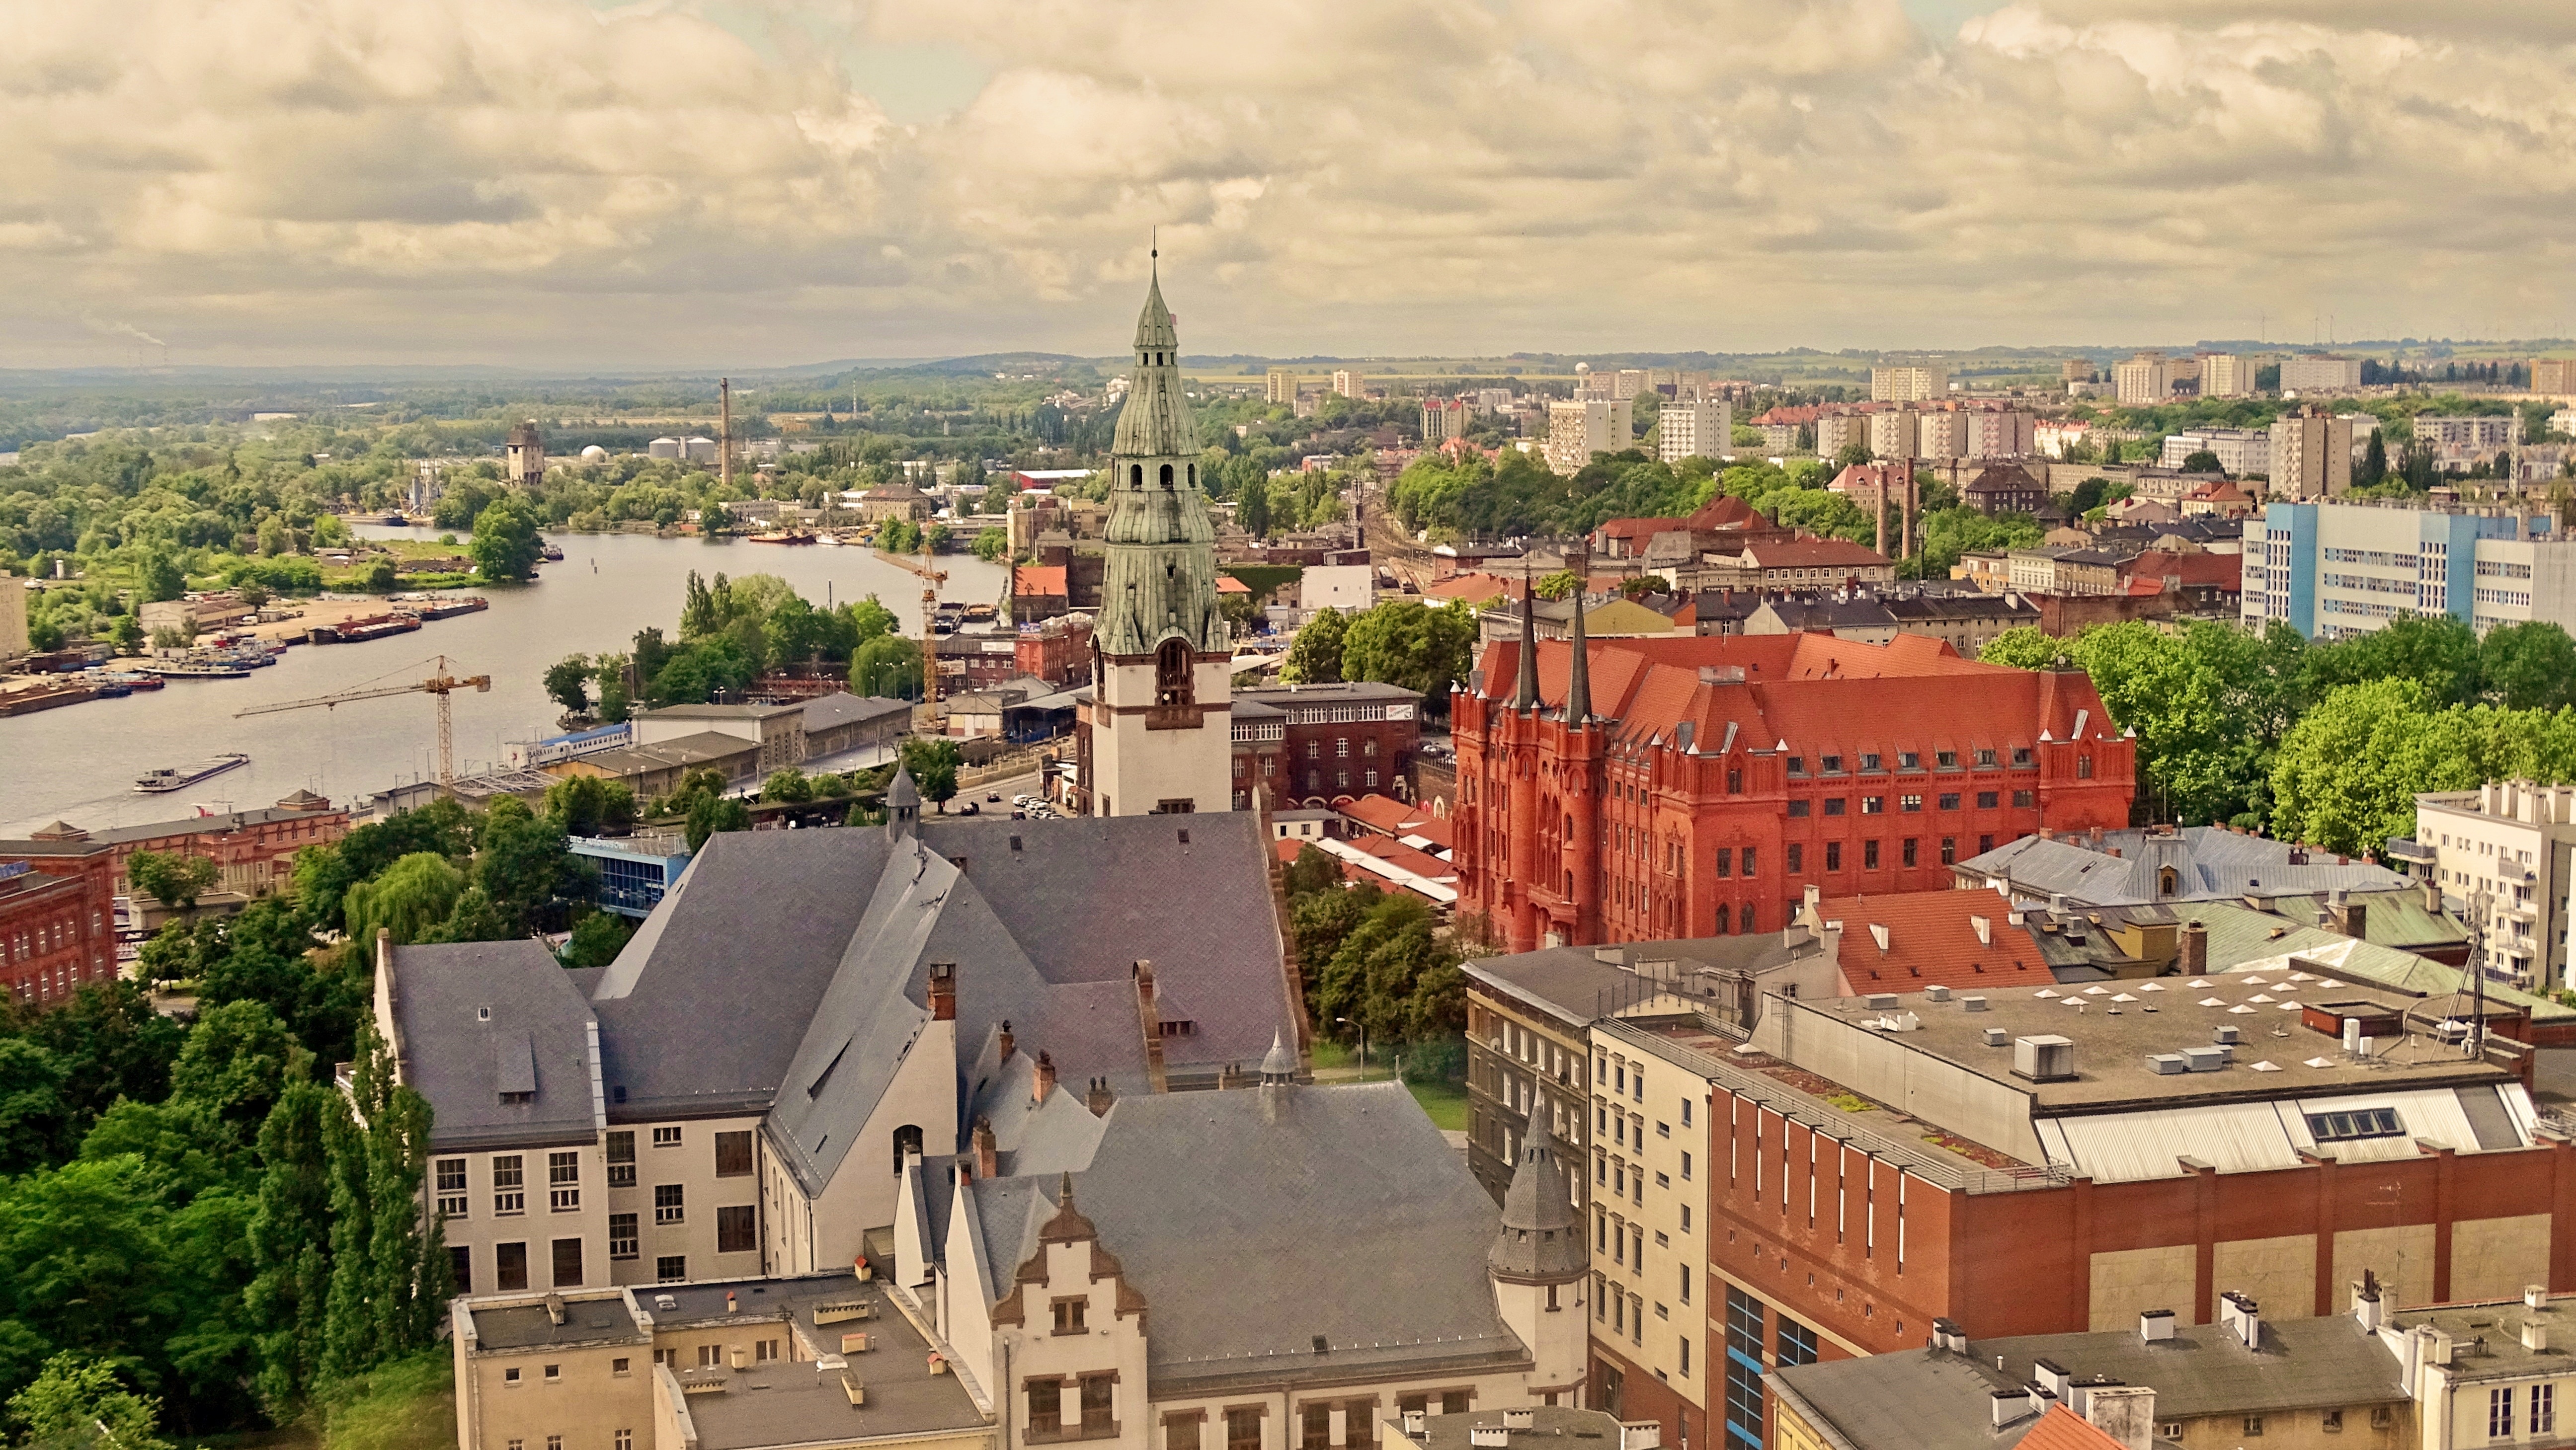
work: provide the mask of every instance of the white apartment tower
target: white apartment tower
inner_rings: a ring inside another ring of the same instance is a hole
[[[1732,444],[1731,404],[1723,398],[1712,398],[1703,393],[1664,402],[1658,414],[1657,433],[1659,460],[1669,463],[1694,456],[1715,459],[1725,456]]]
[[[1363,391],[1363,379],[1355,372],[1345,369],[1334,371],[1332,375],[1332,392],[1336,395],[1348,398],[1359,398]]]
[[[2249,396],[2253,391],[2253,368],[2251,360],[2236,354],[2224,353],[2204,353],[2198,356],[2201,366],[2201,396],[2211,398],[2232,398]]]
[[[1946,369],[1932,366],[1885,366],[1872,368],[1872,397],[1874,401],[1916,402],[1937,400],[1947,396],[1949,379]]]
[[[1549,430],[1545,445],[1545,459],[1552,471],[1569,476],[1590,462],[1594,453],[1623,451],[1633,446],[1633,403],[1628,399],[1585,398],[1572,401],[1554,401],[1548,406]]]
[[[2160,353],[2140,353],[2128,360],[2114,364],[2112,374],[2117,400],[2124,405],[2160,404],[2169,400],[2172,386],[2172,370],[2170,360]]]
[[[1299,388],[1299,378],[1295,370],[1282,368],[1267,369],[1265,402],[1275,405],[1285,404],[1293,406],[1297,400]]]
[[[1135,337],[1134,385],[1117,422],[1112,448],[1110,510],[1090,716],[1094,815],[1106,816],[1227,810],[1231,805],[1231,633],[1217,606],[1213,529],[1201,480],[1196,476],[1197,436],[1178,370],[1176,329],[1155,278],[1151,284]]]
[[[2491,976],[2538,992],[2573,986],[2568,953],[2569,887],[2576,859],[2576,787],[2506,781],[2489,783],[2476,790],[2418,794],[2416,840],[2419,866],[2429,867],[2441,892],[2475,908],[2484,904],[2484,964]]]
[[[1867,414],[1867,441],[1872,457],[1880,462],[1918,457],[1919,436],[1918,423],[1919,415],[1912,409],[1902,408]]]

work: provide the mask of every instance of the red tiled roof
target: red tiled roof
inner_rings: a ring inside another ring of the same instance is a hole
[[[1220,594],[1250,594],[1250,588],[1240,580],[1230,575],[1219,574],[1216,583],[1216,592]]]
[[[1604,538],[1647,539],[1658,533],[1681,531],[1688,527],[1686,520],[1678,518],[1637,517],[1611,519],[1599,525],[1595,532]]]
[[[1765,531],[1774,529],[1778,526],[1741,497],[1717,493],[1684,521],[1692,531],[1708,532],[1732,530]]]
[[[1029,566],[1016,566],[1013,577],[1013,591],[1016,596],[1061,596],[1067,593],[1066,570],[1064,566]]]
[[[2226,480],[2217,480],[2196,486],[2183,496],[2188,500],[2212,502],[2251,502],[2250,496],[2233,482]]]
[[[1842,493],[1865,492],[1873,495],[1882,488],[1894,489],[1901,486],[1909,475],[1904,467],[1893,463],[1848,464],[1827,484],[1830,490]]]
[[[1464,599],[1474,604],[1482,604],[1496,598],[1513,594],[1513,582],[1489,573],[1466,572],[1424,587],[1424,597],[1450,600]]]
[[[1758,568],[1817,567],[1883,567],[1891,563],[1888,559],[1859,544],[1837,539],[1790,539],[1747,544],[1742,557]]]
[[[2118,1450],[2124,1443],[2062,1405],[2052,1406],[2017,1443],[2017,1450]]]
[[[1453,842],[1448,820],[1433,816],[1429,810],[1407,804],[1379,794],[1368,794],[1337,807],[1339,813],[1373,830],[1394,838],[1421,837],[1445,848]]]
[[[1839,958],[1846,995],[1886,991],[1918,991],[1932,983],[1959,988],[2017,985],[2046,985],[2054,979],[2033,938],[2009,921],[2009,903],[1993,892],[1978,890],[1930,890],[1871,896],[1824,897],[1816,909],[1821,921],[1843,923]],[[1975,918],[1985,919],[1988,939],[1978,937]],[[1874,927],[1887,930],[1887,946],[1880,947]]]
[[[2145,551],[2119,566],[2119,572],[2126,577],[2155,579],[2176,578],[2186,587],[2214,585],[2230,591],[2240,589],[2243,556],[2238,554],[2186,553]]]

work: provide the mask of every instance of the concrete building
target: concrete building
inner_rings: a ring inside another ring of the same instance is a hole
[[[1926,636],[1943,641],[1964,658],[1975,659],[1987,643],[2009,628],[2040,623],[2040,609],[2016,593],[1929,594],[1864,590],[1765,595],[1734,632],[1750,635],[1825,633],[1837,638],[1879,645],[1891,644],[1899,634]]]
[[[2234,477],[2271,475],[2271,430],[2211,428],[2186,430],[2166,436],[2158,462],[2163,468],[2179,470],[2192,454],[2206,450],[2217,457],[2220,470]]]
[[[2284,394],[2296,393],[2351,391],[2361,387],[2362,360],[2319,354],[2306,354],[2281,359],[2278,387]]]
[[[2031,457],[2036,454],[2036,418],[2028,413],[2009,410],[1979,409],[1959,413],[1958,457],[1971,459],[2007,459]]]
[[[2534,359],[2530,365],[2530,385],[2532,392],[2545,396],[2559,396],[2576,395],[2576,359]],[[2560,431],[2572,431],[2561,427]]]
[[[1354,399],[1360,398],[1364,391],[1364,379],[1356,372],[1345,369],[1334,370],[1331,376],[1331,391],[1334,395]]]
[[[1948,396],[1949,378],[1946,368],[1925,365],[1921,366],[1874,366],[1871,375],[1873,401],[1917,402],[1938,400]]]
[[[1868,446],[1870,439],[1868,414],[1851,411],[1829,411],[1818,414],[1813,421],[1815,454],[1820,458],[1834,460],[1852,445]]]
[[[536,420],[530,419],[511,428],[506,436],[504,480],[524,488],[535,489],[543,485],[546,468],[546,458],[542,435]]]
[[[9,659],[29,651],[28,627],[29,580],[6,571],[0,571],[0,660]]]
[[[2350,488],[2353,424],[2349,418],[2327,416],[2318,411],[2305,411],[2276,418],[2270,429],[2270,495],[2275,498],[2309,500],[2339,496]]]
[[[2571,966],[2568,939],[2571,887],[2576,887],[2576,787],[2513,780],[2489,783],[2474,791],[2424,793],[2416,796],[2417,822],[2412,842],[2392,842],[2391,851],[2428,872],[2439,890],[2485,920],[2484,968],[2490,975],[2538,993],[2576,986],[2576,966]]]
[[[2201,366],[2201,396],[2205,398],[2233,398],[2250,396],[2254,391],[2254,367],[2252,360],[2236,354],[2208,352],[2197,355]]]
[[[604,838],[569,837],[570,853],[588,859],[600,877],[598,904],[602,909],[640,920],[648,916],[677,882],[692,857],[683,834],[640,832],[629,836]]]
[[[709,732],[732,737],[758,747],[750,767],[758,775],[801,763],[807,756],[803,704],[697,704],[669,706],[637,712],[631,717],[632,739],[637,748],[666,745]]]
[[[2398,614],[2448,613],[2483,632],[2496,624],[2538,619],[2576,628],[2576,542],[2556,532],[2551,515],[2449,506],[2407,507],[2377,503],[2275,502],[2245,524],[2242,611],[2249,628],[2280,619],[2310,638],[2334,639],[2377,630]]]
[[[1272,368],[1267,370],[1265,393],[1266,402],[1273,405],[1292,405],[1296,402],[1299,389],[1299,377],[1293,369]]]
[[[1421,427],[1423,446],[1429,448],[1452,439],[1464,438],[1477,415],[1473,405],[1462,399],[1426,399],[1422,405]]]
[[[2510,450],[2520,441],[2520,419],[2509,415],[2418,415],[2413,421],[2415,440],[2432,448],[2437,458],[2445,464],[2464,465],[2469,462],[2491,460],[2495,454]]]
[[[1733,452],[1731,404],[1725,397],[1702,395],[1669,399],[1661,405],[1656,426],[1658,459],[1671,464],[1690,457],[1717,459]]]
[[[1231,630],[1218,608],[1214,535],[1198,466],[1197,436],[1177,364],[1177,333],[1156,279],[1149,287],[1134,341],[1136,386],[1119,418],[1111,452],[1112,491],[1102,606],[1094,636],[1097,670],[1091,698],[1080,709],[1078,753],[1084,765],[1083,800],[1090,815],[1107,816],[1221,811],[1230,805]],[[1336,391],[1343,391],[1348,375],[1336,374]]]
[[[1918,455],[1920,439],[1919,422],[1921,416],[1908,407],[1866,414],[1866,442],[1874,460],[1892,462],[1911,460]]]
[[[1533,620],[1520,641],[1487,645],[1472,683],[1451,702],[1460,798],[1455,815],[1464,909],[1482,914],[1509,949],[1759,932],[1784,926],[1809,881],[1871,893],[1948,884],[1928,841],[1990,838],[1980,849],[2036,831],[2126,824],[2135,754],[2081,674],[2031,673],[1967,662],[1938,640],[1904,635],[1885,647],[1809,634],[1538,642]]]
[[[2133,406],[2162,404],[2170,399],[2174,382],[2172,361],[2161,353],[2139,353],[2130,359],[2114,364],[2111,371],[2117,400],[2124,405]]]
[[[1624,451],[1634,446],[1632,401],[1624,398],[1553,401],[1548,406],[1548,431],[1543,453],[1550,470],[1568,476],[1591,462],[1595,453]]]

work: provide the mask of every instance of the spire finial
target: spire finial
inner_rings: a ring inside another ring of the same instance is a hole
[[[1535,586],[1529,555],[1524,551],[1524,591],[1522,603],[1521,636],[1517,674],[1517,688],[1513,703],[1514,709],[1535,710],[1539,704],[1539,690],[1536,657],[1536,635],[1534,619]]]

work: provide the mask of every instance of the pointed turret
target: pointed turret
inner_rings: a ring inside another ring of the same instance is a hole
[[[1497,1279],[1519,1283],[1566,1283],[1584,1276],[1588,1261],[1586,1245],[1545,1117],[1534,1117],[1522,1146],[1518,1164],[1504,1200],[1500,1232],[1488,1255],[1489,1268]]]
[[[913,834],[917,828],[921,797],[907,767],[899,763],[897,772],[888,785],[885,799],[886,813],[886,829],[889,839],[899,839]]]
[[[1535,710],[1539,703],[1539,690],[1536,657],[1536,634],[1534,614],[1535,593],[1528,566],[1524,555],[1524,591],[1521,614],[1521,633],[1517,677],[1517,688],[1512,704],[1516,710]]]
[[[1260,1065],[1260,1079],[1263,1086],[1289,1085],[1294,1083],[1298,1069],[1296,1054],[1285,1046],[1283,1031],[1275,1030],[1273,1044]]]
[[[1584,580],[1588,574],[1588,558],[1578,556],[1574,562],[1577,579],[1573,595],[1570,672],[1562,719],[1570,726],[1580,726],[1592,716],[1588,682],[1588,643],[1584,614]]]

